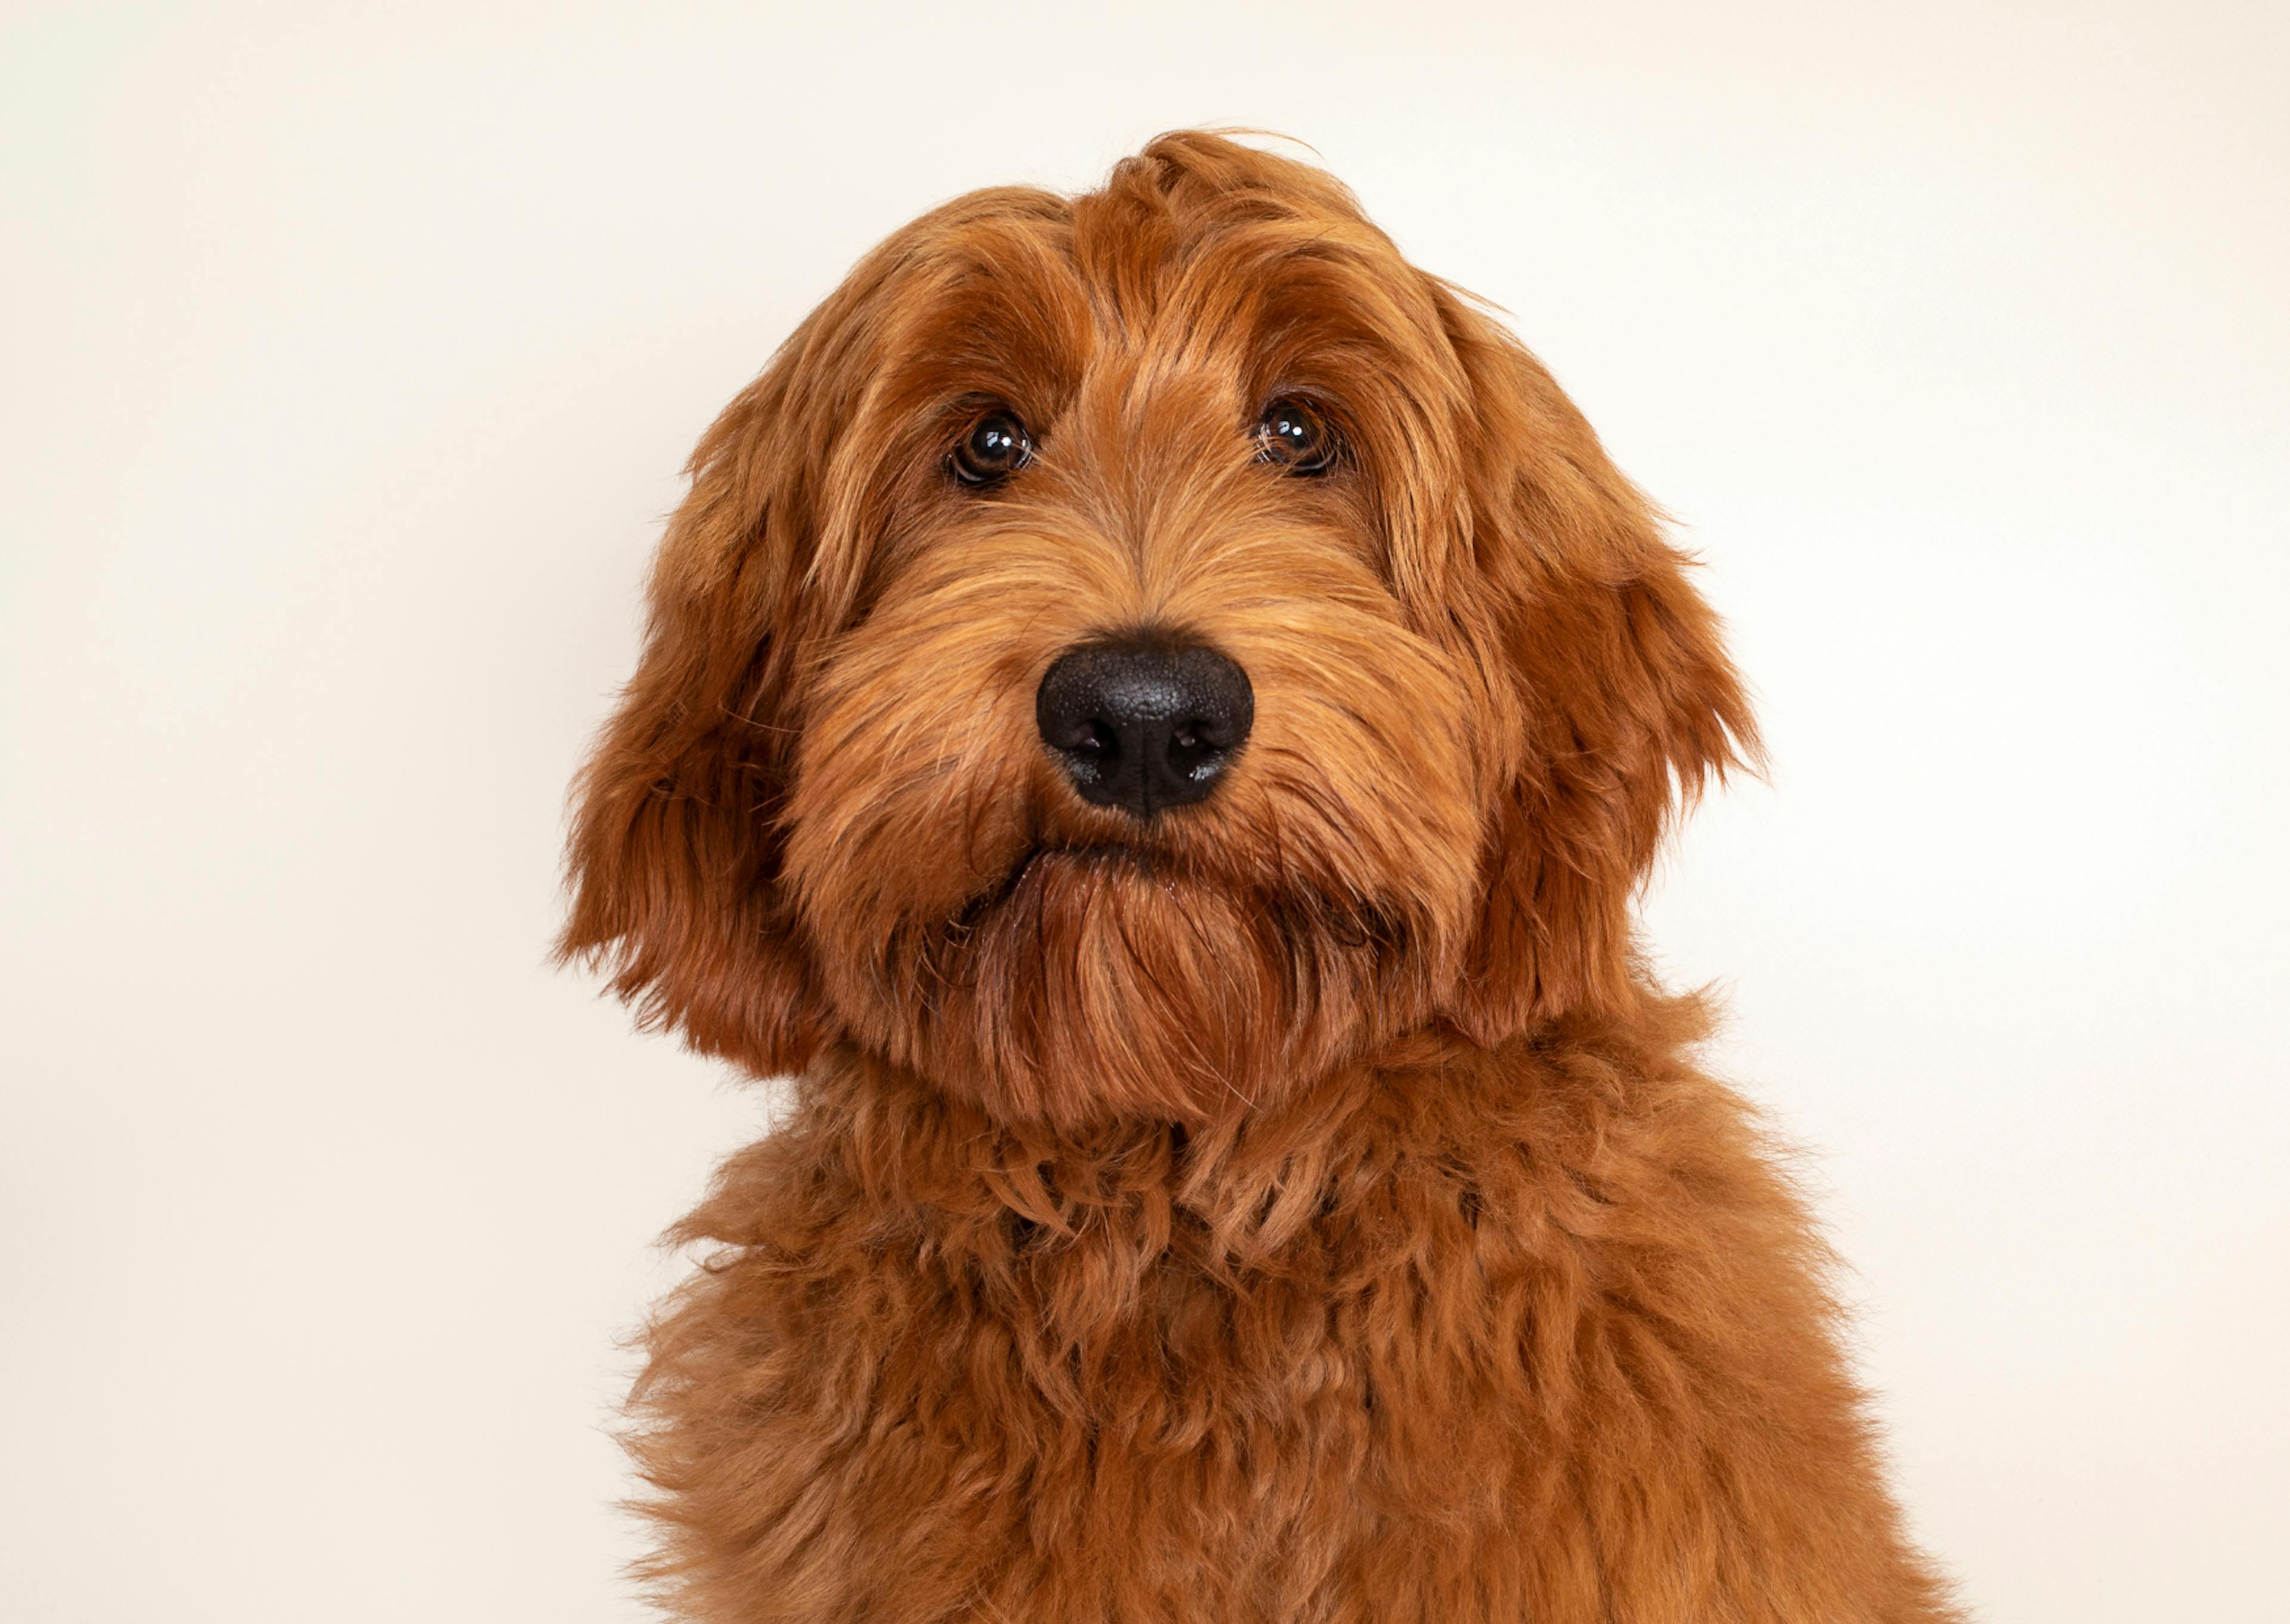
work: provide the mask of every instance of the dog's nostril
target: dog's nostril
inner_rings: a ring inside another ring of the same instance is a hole
[[[1119,806],[1139,817],[1205,799],[1248,733],[1253,721],[1253,691],[1244,670],[1229,659],[1205,646],[1141,638],[1095,642],[1070,650],[1052,665],[1037,692],[1037,713],[1040,734],[1077,792],[1093,804]]]

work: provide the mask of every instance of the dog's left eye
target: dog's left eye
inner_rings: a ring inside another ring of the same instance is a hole
[[[1286,473],[1309,476],[1325,473],[1334,461],[1338,448],[1337,437],[1318,410],[1308,402],[1290,396],[1275,399],[1265,408],[1255,431],[1258,460],[1277,467]]]
[[[996,483],[1023,467],[1033,455],[1033,443],[1023,423],[1007,409],[994,409],[977,420],[954,448],[948,461],[956,477],[967,485],[981,486]]]

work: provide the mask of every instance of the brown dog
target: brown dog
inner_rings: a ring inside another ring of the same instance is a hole
[[[1904,1542],[1835,1332],[1822,1246],[1740,1100],[1693,1068],[1704,1012],[1653,987],[1633,957],[1629,905],[1675,805],[1756,746],[1715,622],[1641,498],[1540,364],[1463,295],[1408,265],[1327,175],[1209,134],[1161,138],[1091,195],[982,191],[927,214],[869,255],[705,436],[658,564],[644,661],[580,787],[566,952],[604,961],[644,1015],[757,1075],[799,1074],[788,1119],[731,1163],[676,1236],[713,1253],[653,1328],[634,1442],[664,1535],[653,1575],[681,1616],[749,1624],[1564,1624],[1576,1620],[1912,1620],[1954,1617],[1933,1573]]]

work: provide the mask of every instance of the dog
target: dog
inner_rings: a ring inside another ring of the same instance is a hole
[[[1751,708],[1686,562],[1550,375],[1480,304],[1408,263],[1327,173],[1219,134],[1160,137],[1085,196],[987,189],[926,213],[867,255],[705,434],[657,560],[641,663],[575,788],[563,955],[600,966],[642,1019],[757,1076],[794,1076],[788,1112],[670,1235],[704,1261],[651,1323],[628,1436],[659,1540],[643,1572],[676,1617],[733,1624],[1430,1624],[1956,1620],[1946,1585],[1905,1537],[1839,1338],[1823,1245],[1745,1103],[1695,1066],[1705,1005],[1659,989],[1633,946],[1630,903],[1669,823],[1704,786],[1758,760]]]

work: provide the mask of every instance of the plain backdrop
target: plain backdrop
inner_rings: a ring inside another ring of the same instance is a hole
[[[2290,1480],[2290,1061],[2285,803],[2290,800],[2290,13],[2278,4],[1033,6],[6,6],[0,37],[0,1613],[13,1620],[613,1620],[643,1616],[619,1569],[639,1548],[609,1421],[630,1367],[620,1341],[679,1267],[651,1244],[771,1104],[548,966],[565,781],[633,662],[641,574],[699,431],[868,245],[927,204],[992,182],[1085,186],[1161,128],[1243,123],[1307,140],[1415,260],[1497,300],[1680,526],[1759,694],[1774,771],[1707,805],[1662,866],[1645,916],[1668,975],[1730,992],[1721,1062],[1795,1140],[1862,1306],[1858,1340],[1916,1527],[1990,1620],[2277,1620]]]

